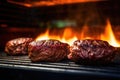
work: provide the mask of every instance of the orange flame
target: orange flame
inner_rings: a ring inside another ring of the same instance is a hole
[[[63,36],[61,37],[57,35],[50,35],[49,30],[47,30],[44,34],[40,34],[36,39],[36,41],[41,40],[49,39],[53,39],[60,40],[62,42],[68,43],[68,44],[72,45],[72,44],[76,39],[77,41],[77,37],[75,35],[74,37],[72,33],[75,33],[71,31],[73,30],[70,28],[65,28],[65,30],[63,32]]]
[[[36,39],[36,41],[40,40],[51,39],[56,39],[62,42],[68,43],[68,44],[72,45],[75,40],[80,39],[98,39],[106,41],[110,44],[115,47],[120,47],[120,42],[116,41],[118,40],[116,39],[111,27],[111,25],[108,19],[107,21],[107,25],[106,25],[104,33],[99,34],[99,36],[96,32],[97,36],[96,34],[97,37],[95,37],[92,35],[91,37],[90,32],[90,28],[89,30],[88,26],[84,26],[82,30],[80,31],[73,30],[75,29],[71,27],[66,27],[63,31],[62,35],[60,34],[61,35],[56,35],[56,34],[54,31],[52,36],[50,33],[50,31],[48,28],[47,31],[44,33],[39,35]],[[59,30],[58,29],[57,33],[62,33],[60,32],[59,31]]]
[[[108,19],[107,21],[107,25],[105,29],[105,31],[102,35],[101,33],[101,40],[105,40],[106,41],[110,44],[116,47],[120,47],[120,44],[115,37],[115,36],[112,30],[111,25]]]

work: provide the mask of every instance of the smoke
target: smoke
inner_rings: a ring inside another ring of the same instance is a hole
[[[77,24],[79,27],[82,26],[86,25],[91,26],[104,25],[105,23],[105,18],[101,11],[100,12],[100,8],[96,5],[98,4],[94,2],[95,3],[84,3],[77,5],[73,6],[69,6],[68,9],[68,18],[71,19],[76,20]]]

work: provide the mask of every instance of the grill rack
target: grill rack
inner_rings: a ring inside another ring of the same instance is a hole
[[[98,66],[86,65],[76,64],[73,62],[66,60],[67,61],[55,62],[56,63],[50,62],[46,62],[32,63],[28,57],[29,56],[8,56],[3,52],[1,52],[0,55],[0,68],[3,68],[18,69],[26,70],[41,71],[53,72],[58,73],[64,73],[78,75],[82,75],[97,76],[109,77],[110,79],[110,77],[113,78],[119,78],[120,80],[120,64],[118,63],[112,63],[111,65],[105,66]]]

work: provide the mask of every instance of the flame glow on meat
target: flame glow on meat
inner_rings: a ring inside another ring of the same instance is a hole
[[[105,27],[103,32],[99,34],[97,34],[97,31],[95,36],[91,35],[90,35],[89,31],[91,30],[87,27],[89,26],[85,26],[81,29],[83,30],[78,31],[73,28],[75,27],[68,27],[64,28],[64,30],[62,32],[58,30],[57,32],[52,31],[54,32],[51,32],[54,34],[49,34],[51,33],[49,29],[45,30],[47,31],[45,32],[44,33],[39,35],[36,39],[36,41],[39,40],[52,39],[56,39],[62,42],[69,43],[67,44],[72,45],[75,40],[80,39],[98,39],[106,41],[111,45],[115,47],[120,47],[120,41],[117,40],[112,29],[112,27],[109,20],[107,20],[107,25]],[[58,34],[58,33],[62,33],[63,34]],[[95,34],[95,29],[94,32]]]

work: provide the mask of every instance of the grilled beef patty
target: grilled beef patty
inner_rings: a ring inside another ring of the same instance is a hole
[[[17,38],[12,40],[11,40],[7,42],[5,48],[5,52],[9,55],[19,55],[28,54],[28,44],[32,41],[34,40],[31,38]]]
[[[29,44],[28,50],[29,54],[29,58],[30,58],[32,62],[46,61],[51,62],[56,62],[64,59],[68,57],[67,56],[69,53],[69,45],[67,43],[63,43],[57,40],[41,40],[39,41],[34,41]]]
[[[96,65],[97,61],[99,63],[104,63],[108,62],[107,63],[112,61],[115,55],[116,48],[110,45],[109,44],[108,42],[101,40],[95,40],[88,39],[84,40],[78,40],[74,41],[74,42],[70,49],[71,53],[68,55],[68,59],[72,60],[79,63],[89,63],[87,64],[91,63],[95,63]]]

